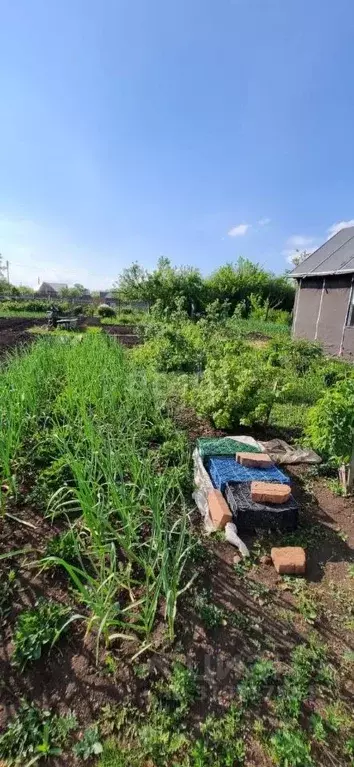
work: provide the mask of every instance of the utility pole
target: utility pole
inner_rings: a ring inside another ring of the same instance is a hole
[[[9,262],[7,259],[6,263],[7,279],[8,284],[10,284],[9,273]]]

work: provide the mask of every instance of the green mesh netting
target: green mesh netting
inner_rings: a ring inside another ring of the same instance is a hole
[[[216,455],[233,456],[238,452],[261,452],[260,448],[237,441],[228,437],[222,438],[201,438],[197,440],[197,445],[201,456],[204,457]]]

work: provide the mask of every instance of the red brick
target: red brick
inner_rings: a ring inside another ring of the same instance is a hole
[[[304,549],[300,547],[284,547],[280,548],[272,548],[271,552],[271,556],[275,569],[280,575],[284,574],[295,575],[302,575],[305,573],[306,565],[306,555]]]
[[[223,529],[227,523],[232,522],[232,514],[220,490],[213,490],[208,493],[208,503],[210,516],[214,526],[218,529]]]
[[[243,452],[239,453],[236,453],[236,460],[242,465],[249,468],[268,468],[273,465],[271,458],[265,453],[252,453]]]
[[[251,484],[251,496],[253,501],[259,503],[264,503],[279,504],[284,503],[289,500],[291,493],[290,485],[284,484],[263,482],[257,481],[253,481]]]

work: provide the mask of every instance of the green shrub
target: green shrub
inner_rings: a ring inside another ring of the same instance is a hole
[[[51,302],[47,300],[38,300],[34,299],[29,301],[6,301],[1,303],[1,309],[5,311],[14,312],[34,312],[43,313],[48,311],[50,307]]]
[[[306,432],[312,446],[330,465],[337,467],[350,462],[354,444],[354,376],[341,381],[323,394],[316,404],[309,412]]]
[[[231,356],[226,355],[218,359],[211,359],[208,363],[199,385],[191,390],[190,401],[195,407],[199,415],[210,417],[217,428],[223,428],[230,429],[242,425],[268,421],[272,406],[278,395],[276,379],[262,363],[262,357],[254,351],[244,350],[240,346],[240,354]]]
[[[272,367],[281,368],[287,370],[290,368],[295,374],[305,375],[316,362],[323,359],[323,351],[320,344],[303,340],[294,341],[289,338],[280,340],[276,339],[272,340],[269,345],[266,354],[269,363]]]
[[[5,730],[0,736],[0,758],[5,760],[7,764],[22,767],[29,758],[36,757],[31,764],[36,762],[42,757],[55,756],[60,754],[62,746],[66,743],[69,733],[77,728],[76,717],[70,712],[65,716],[60,717],[47,710],[40,709],[32,704],[23,701],[16,715],[10,721]]]
[[[97,312],[100,317],[115,317],[116,313],[115,308],[105,304],[101,304],[98,308]]]
[[[34,608],[22,612],[17,619],[14,636],[14,650],[13,657],[14,663],[22,668],[30,661],[38,660],[41,657],[43,648],[54,643],[58,634],[63,628],[68,616],[68,608],[58,603],[41,598],[36,603]]]

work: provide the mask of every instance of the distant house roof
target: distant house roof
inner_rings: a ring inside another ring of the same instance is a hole
[[[38,291],[39,292],[45,288],[50,288],[53,292],[58,293],[63,289],[67,288],[68,286],[67,284],[59,283],[55,283],[43,282],[39,288]]]
[[[338,232],[313,253],[306,258],[290,273],[290,276],[297,278],[309,276],[320,276],[351,273],[354,273],[354,227],[348,227]]]

